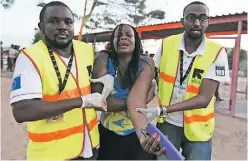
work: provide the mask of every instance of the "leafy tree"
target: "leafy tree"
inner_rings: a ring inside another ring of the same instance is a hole
[[[85,27],[87,30],[87,32],[96,32],[101,31],[112,30],[117,24],[121,23],[122,20],[126,20],[129,23],[135,25],[133,26],[145,25],[152,20],[163,20],[165,17],[165,12],[160,10],[153,10],[149,12],[146,12],[147,7],[145,3],[146,3],[147,0],[92,0],[90,1],[94,4],[90,6],[88,3],[86,10],[87,10],[86,15],[83,21],[88,21],[85,23]],[[38,29],[36,29],[35,32],[34,38],[33,42],[38,42],[36,41],[42,38],[42,37]],[[75,20],[78,21],[83,19],[83,17],[76,13],[73,13],[74,15]]]
[[[147,13],[145,12],[146,6],[145,4],[146,0],[126,0],[124,1],[128,4],[133,4],[135,9],[135,12],[131,14],[127,15],[132,18],[133,18],[133,24],[134,22],[135,26],[140,25],[144,25],[148,22],[144,22],[145,19],[150,19],[150,18],[154,19],[158,19],[161,20],[165,18],[165,12],[160,10],[154,10]]]
[[[239,69],[240,71],[244,71],[247,76],[247,51],[242,49],[240,50],[239,61]],[[228,52],[227,51],[228,55],[228,61],[229,69],[232,70],[233,60],[234,48],[231,48],[227,50]]]
[[[1,0],[0,3],[5,9],[8,9],[14,4],[15,0]]]
[[[35,28],[34,30],[35,32],[33,42],[33,44],[39,41],[40,40],[42,40],[43,36],[41,32],[38,28]]]
[[[102,5],[97,6],[94,12],[90,18],[89,17],[89,21],[86,26],[87,29],[92,30],[100,29],[105,30],[111,30],[118,24],[123,20],[125,20],[131,24],[135,25],[133,26],[145,25],[152,20],[163,20],[165,17],[165,12],[160,10],[155,10],[148,12],[144,11],[147,9],[146,4],[145,5],[146,0],[107,0],[104,2],[100,2],[104,4]]]
[[[85,2],[94,2],[89,4],[93,4],[91,5],[87,4],[87,5],[86,11],[87,9],[86,15],[84,18],[78,14],[74,12],[73,14],[76,21],[82,20],[83,25],[87,30],[87,32],[96,32],[101,31],[112,30],[117,24],[121,23],[122,20],[127,20],[127,22],[134,25],[134,26],[145,25],[152,20],[163,20],[165,17],[165,12],[160,10],[155,10],[148,12],[144,11],[147,9],[145,2],[148,0],[93,0]],[[45,3],[42,3],[41,7],[45,5]]]

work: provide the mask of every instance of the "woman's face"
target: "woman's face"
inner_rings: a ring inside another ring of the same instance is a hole
[[[129,26],[128,25],[124,25],[123,24],[122,29],[119,33],[119,30],[120,26],[115,30],[113,42],[115,51],[118,53],[125,54],[132,54],[134,50],[135,46],[135,38],[133,29]]]

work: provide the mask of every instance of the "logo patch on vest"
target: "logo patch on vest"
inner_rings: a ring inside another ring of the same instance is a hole
[[[93,76],[92,75],[92,65],[91,65],[87,66],[87,68],[89,77]]]
[[[21,75],[18,76],[13,79],[12,86],[12,91],[16,90],[21,89]]]
[[[216,76],[225,76],[225,66],[217,66],[216,64],[215,70]]]
[[[193,78],[196,78],[197,76],[198,79],[202,79],[202,75],[204,71],[205,70],[195,68],[193,74]]]
[[[201,83],[202,75],[204,72],[204,70],[195,68],[193,72],[193,77],[191,81],[191,82],[195,84],[200,84]]]

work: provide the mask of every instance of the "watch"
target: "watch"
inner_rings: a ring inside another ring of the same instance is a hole
[[[160,116],[161,117],[167,117],[168,114],[167,111],[166,107],[162,106],[160,106],[161,111]]]

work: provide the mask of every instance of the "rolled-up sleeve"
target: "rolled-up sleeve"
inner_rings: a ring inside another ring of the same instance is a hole
[[[42,98],[42,85],[41,80],[39,75],[29,58],[23,54],[20,54],[17,59],[15,68],[12,81],[12,85],[10,95],[10,104],[26,99],[29,99]]]
[[[219,82],[229,82],[230,80],[229,68],[228,63],[227,54],[224,48],[223,48],[218,55],[214,63],[210,66],[209,70],[205,76],[204,78],[209,79],[215,80]]]

